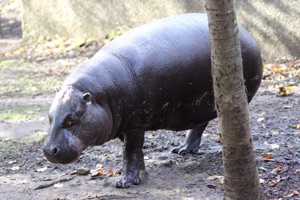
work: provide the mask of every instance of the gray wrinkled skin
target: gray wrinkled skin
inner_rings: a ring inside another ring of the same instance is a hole
[[[71,86],[67,86],[57,93],[49,112],[50,127],[50,136],[48,145],[44,147],[46,149],[45,154],[48,160],[52,162],[65,164],[73,162],[77,160],[84,149],[90,145],[100,145],[108,140],[108,136],[99,137],[95,137],[94,133],[97,132],[101,133],[102,131],[109,132],[112,126],[111,114],[108,108],[106,112],[104,105],[103,107],[91,101],[91,99],[86,99],[90,94],[81,92],[77,89]]]
[[[186,14],[167,18],[138,27],[128,32],[106,45],[92,58],[81,66],[65,80],[62,90],[57,93],[49,112],[50,126],[49,140],[44,147],[44,152],[48,160],[52,162],[66,164],[76,161],[86,147],[92,145],[100,145],[113,138],[119,138],[124,141],[123,156],[123,178],[115,184],[119,188],[128,188],[132,184],[140,184],[139,171],[145,168],[142,149],[144,141],[144,132],[148,130],[167,129],[176,131],[189,129],[184,143],[172,151],[176,153],[192,153],[198,151],[202,134],[210,120],[216,118],[212,85],[209,35],[206,14]],[[259,50],[254,40],[248,32],[241,27],[239,28],[246,89],[249,103],[259,87],[262,75],[262,62]]]

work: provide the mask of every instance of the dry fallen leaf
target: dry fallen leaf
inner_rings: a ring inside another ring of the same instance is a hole
[[[293,190],[293,194],[295,195],[299,195],[300,194],[299,191],[295,190]]]
[[[99,176],[99,175],[98,171],[93,172],[91,174],[92,179],[93,178],[97,176]]]
[[[111,170],[110,168],[107,173],[108,174],[112,174],[113,172],[112,168]]]
[[[272,158],[273,156],[273,154],[269,153],[267,154],[262,156],[263,161],[264,160],[268,160]]]
[[[221,185],[224,185],[225,180],[223,176],[219,181]]]
[[[274,169],[270,172],[273,174],[276,174],[284,169],[282,167],[278,167]]]
[[[220,176],[215,175],[211,176],[210,176],[206,179],[210,180],[214,180],[224,178],[224,176]]]
[[[8,164],[13,164],[18,162],[15,160],[11,160],[13,161],[9,161]]]
[[[216,189],[218,187],[216,185],[208,184],[207,187],[211,189]]]
[[[97,176],[101,176],[104,175],[104,171],[102,165],[97,165],[97,169],[96,170],[92,170],[91,173],[91,177],[93,178]]]
[[[266,141],[263,143],[268,146],[272,149],[276,149],[280,147],[278,144],[270,144]]]
[[[288,127],[291,128],[298,129],[299,131],[300,127],[300,123],[296,124],[289,124]]]
[[[276,185],[282,180],[280,176],[279,175],[276,179],[270,180],[269,179],[268,184],[271,188],[272,187]]]
[[[273,67],[272,70],[273,73],[278,73],[280,69],[277,67]]]
[[[72,175],[73,175],[77,174],[77,170],[75,170],[70,173]]]
[[[104,175],[104,171],[101,165],[100,168],[99,166],[97,170],[99,175],[100,176]]]
[[[285,195],[284,198],[290,198],[294,196],[294,194],[292,192],[291,194]]]
[[[116,176],[118,175],[118,171],[114,171],[114,170],[110,168],[107,172],[105,172],[102,166],[103,165],[98,165],[96,170],[92,170],[91,173],[91,177],[92,179],[96,177],[97,176],[101,176],[106,175],[110,177],[111,176]]]
[[[210,180],[214,180],[219,179],[220,184],[223,185],[224,183],[224,176],[220,176],[214,175],[212,176],[210,176],[206,179]]]
[[[261,166],[260,167],[259,165],[258,170],[265,171],[266,173],[267,169]]]
[[[220,137],[219,136],[216,140],[217,143],[222,143],[222,141]]]
[[[261,184],[265,183],[265,180],[263,179],[259,179],[259,181]]]
[[[278,95],[281,97],[283,97],[287,95],[287,91],[285,87],[279,87],[279,90]]]

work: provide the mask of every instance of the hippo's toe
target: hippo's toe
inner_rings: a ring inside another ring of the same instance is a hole
[[[139,185],[141,182],[140,178],[138,177],[133,178],[131,177],[126,176],[124,177],[120,180],[117,182],[116,183],[116,188],[129,188],[132,184],[136,185]]]
[[[197,145],[189,145],[184,143],[184,144],[179,145],[179,146],[172,149],[172,153],[182,154],[186,154],[191,153],[196,154],[198,152],[199,148],[199,146]]]

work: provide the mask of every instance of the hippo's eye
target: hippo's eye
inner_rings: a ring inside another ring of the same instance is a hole
[[[76,124],[76,120],[77,121],[75,116],[69,115],[71,116],[66,117],[66,119],[64,121],[64,126],[66,127],[70,127]]]

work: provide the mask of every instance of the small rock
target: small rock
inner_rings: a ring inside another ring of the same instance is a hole
[[[160,160],[167,160],[168,158],[168,156],[164,155],[160,156],[157,158]]]
[[[286,105],[282,107],[285,109],[291,109],[293,107],[289,105]]]
[[[163,150],[168,150],[169,148],[169,142],[166,142],[162,147]]]
[[[80,175],[86,175],[90,173],[90,170],[88,169],[83,168],[79,168],[78,170],[77,168],[77,174]]]
[[[257,122],[261,122],[265,121],[265,118],[259,118],[258,117]]]
[[[171,145],[174,146],[179,146],[180,144],[180,142],[176,141],[171,142]]]
[[[175,163],[174,162],[170,160],[162,164],[166,167],[173,167],[171,166]]]

